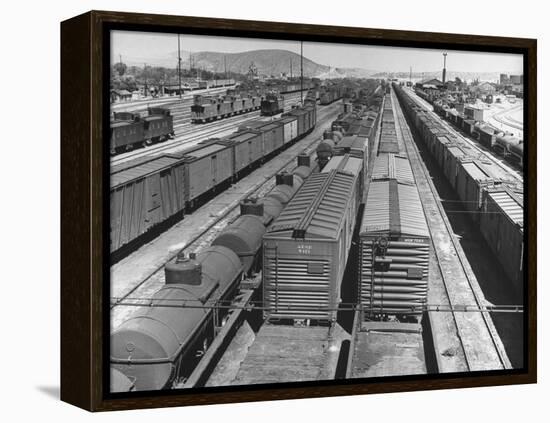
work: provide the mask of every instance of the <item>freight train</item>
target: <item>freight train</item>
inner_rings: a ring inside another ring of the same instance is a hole
[[[154,294],[150,306],[140,309],[116,329],[111,335],[111,373],[118,376],[111,379],[111,392],[124,391],[130,388],[137,391],[143,391],[173,388],[188,376],[216,334],[217,329],[223,325],[228,311],[226,307],[216,308],[221,304],[230,305],[238,289],[240,281],[256,269],[261,260],[262,237],[270,223],[277,218],[298,189],[314,172],[316,165],[312,159],[313,153],[309,151],[298,156],[298,166],[290,173],[285,172],[277,175],[277,185],[260,200],[249,199],[242,202],[240,216],[221,232],[206,249],[197,254],[181,255],[165,266],[165,286]],[[178,306],[186,303],[189,307]]]
[[[449,131],[427,110],[415,101],[401,87],[395,87],[395,91],[412,126],[443,172],[448,181],[462,202],[472,221],[479,229],[490,248],[494,253],[521,298],[524,276],[524,239],[523,216],[523,183],[490,160],[479,150],[473,147]]]
[[[302,107],[295,108],[279,119],[267,122],[260,120],[249,123],[250,129],[243,127],[230,136],[222,139],[208,139],[181,153],[142,158],[115,166],[111,170],[110,203],[111,207],[110,242],[111,259],[115,261],[129,250],[181,218],[215,192],[226,186],[312,131],[316,123],[316,109],[314,104],[307,103]]]
[[[110,154],[114,155],[140,147],[144,147],[153,143],[164,141],[174,137],[173,118],[168,109],[160,107],[149,107],[147,110],[147,115],[142,117],[140,114],[128,112],[113,112],[113,118],[110,123]]]
[[[490,150],[494,151],[515,166],[521,169],[523,168],[523,140],[483,122],[477,122],[472,119],[468,119],[462,114],[454,110],[443,106],[440,102],[434,101],[432,102],[430,98],[426,96],[422,96],[422,91],[419,91],[420,97],[433,104],[434,112],[449,122],[458,129],[475,139],[481,144]]]
[[[236,115],[246,113],[260,109],[261,105],[262,99],[259,95],[241,94],[230,94],[223,96],[213,96],[195,95],[191,107],[191,123],[204,123],[230,117]]]

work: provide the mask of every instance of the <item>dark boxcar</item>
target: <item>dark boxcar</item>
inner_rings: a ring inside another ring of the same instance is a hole
[[[496,137],[494,129],[488,126],[480,126],[477,131],[478,133],[480,143],[484,146],[490,149],[493,147]]]
[[[340,288],[352,239],[357,211],[357,187],[360,170],[360,163],[353,174],[351,171],[340,172],[335,170],[325,173],[312,174],[288,204],[266,233],[263,240],[263,255],[264,259],[263,274],[265,317],[269,319],[312,319],[328,321],[335,321],[340,297]]]
[[[471,161],[462,161],[458,167],[456,190],[458,196],[464,203],[465,210],[471,211],[470,216],[474,222],[478,223],[480,218],[480,213],[482,202],[482,195],[484,190],[490,187],[499,186],[503,184],[513,184],[516,180],[499,166],[490,161],[475,160]]]
[[[462,143],[449,143],[445,149],[444,156],[444,166],[443,171],[448,181],[455,190],[457,189],[457,177],[460,163],[465,160],[472,160],[474,157],[473,152]]]
[[[519,296],[518,298],[522,298],[523,282],[523,251],[524,247],[523,208],[523,195],[506,187],[487,189],[483,195],[483,206],[480,223],[481,232],[492,250],[500,262]]]
[[[165,220],[179,212],[183,212],[185,205],[185,190],[184,161],[176,156],[164,155],[118,167],[111,175],[110,188],[110,251],[112,252],[127,244]]]
[[[523,146],[524,148],[523,142],[510,146],[510,156],[508,157],[509,161],[510,161],[520,167],[523,167]]]
[[[272,93],[268,93],[265,97],[261,102],[261,115],[268,116],[277,115],[275,114],[283,113],[284,109],[284,97],[281,95]]]
[[[186,164],[185,169],[185,196],[186,204],[190,207],[194,207],[196,200],[201,196],[209,192],[218,185],[230,179],[233,175],[234,168],[232,147],[227,145],[216,143],[216,141],[207,141],[205,145],[185,154],[184,159]]]
[[[369,186],[363,219],[360,229],[359,263],[360,269],[360,285],[358,295],[365,319],[393,316],[407,319],[413,317],[420,321],[422,314],[422,307],[427,301],[431,240],[421,201],[415,185],[401,184],[395,180],[372,181]]]

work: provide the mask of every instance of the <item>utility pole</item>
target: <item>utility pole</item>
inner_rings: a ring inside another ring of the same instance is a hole
[[[144,79],[144,95],[147,96],[147,84],[146,67],[146,63],[144,63],[143,73]]]
[[[290,77],[292,80],[293,75],[292,66],[292,58],[289,59],[290,65]]]
[[[227,68],[226,61],[226,57],[224,54],[224,78],[227,79]]]
[[[182,97],[182,92],[181,73],[181,60],[180,39],[180,34],[178,34],[178,72],[179,90],[179,94],[180,100]]]
[[[445,84],[446,76],[446,59],[447,53],[443,53],[444,61],[443,71],[442,76],[442,80],[443,84]]]
[[[409,82],[412,86],[412,66],[410,66]]]
[[[301,96],[301,104],[303,107],[303,41],[300,42],[301,50],[300,56],[301,62],[300,60],[301,76],[300,84],[301,90],[300,89]]]

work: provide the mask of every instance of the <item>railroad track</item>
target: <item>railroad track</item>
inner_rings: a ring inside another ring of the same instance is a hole
[[[261,181],[254,184],[243,192],[232,204],[216,216],[211,216],[206,226],[194,233],[186,243],[173,250],[168,254],[139,280],[133,282],[125,291],[114,295],[111,299],[111,328],[114,329],[132,313],[135,307],[129,307],[122,304],[129,298],[150,298],[164,284],[164,275],[162,271],[165,265],[180,253],[193,252],[208,246],[218,233],[239,215],[239,205],[240,201],[253,195],[261,196],[269,191],[275,185],[274,176],[284,169],[292,170],[296,165],[296,156],[301,150],[314,148],[320,140],[320,135],[325,128],[321,125],[338,112],[338,108],[333,106],[322,110],[318,115],[318,122],[313,132],[263,166],[268,167],[274,161],[283,160],[275,165],[268,175],[264,175]],[[261,179],[253,174],[263,169],[261,167],[246,178]],[[199,213],[206,211],[207,204],[194,212]],[[303,142],[309,138],[308,142]]]
[[[260,117],[260,111],[255,111],[244,114],[241,114],[224,119],[196,126],[189,122],[174,125],[174,129],[178,129],[180,132],[187,128],[190,128],[185,133],[175,137],[174,139],[118,155],[111,159],[111,166],[113,166],[145,156],[157,155],[174,150],[181,150],[185,147],[191,147],[200,141],[216,136],[230,130],[243,123]],[[284,108],[289,108],[298,103],[299,97],[290,98]]]
[[[523,184],[523,173],[513,168],[502,159],[495,156],[493,152],[480,144],[469,138],[464,136],[446,121],[435,113],[432,106],[424,100],[419,97],[410,89],[407,93],[416,103],[423,107],[445,127],[446,129],[459,137],[482,154],[489,160],[506,171],[508,173],[514,176],[519,181]]]
[[[446,215],[433,182],[421,158],[405,119],[394,92],[392,92],[392,101],[396,118],[396,129],[404,141],[415,177],[427,219],[436,258],[447,298],[468,371],[499,369],[511,369],[511,364],[488,311],[481,311],[477,313],[465,313],[456,311],[465,304],[472,304],[482,310],[486,309],[486,305],[483,295],[471,268],[455,236]]]

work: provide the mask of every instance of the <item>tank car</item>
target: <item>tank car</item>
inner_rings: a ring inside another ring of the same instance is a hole
[[[165,267],[166,285],[153,296],[150,307],[142,307],[129,319],[122,323],[111,335],[111,366],[135,382],[136,391],[165,389],[171,387],[185,377],[194,358],[202,352],[215,335],[213,328],[220,325],[223,313],[213,313],[213,306],[220,301],[230,300],[241,278],[243,267],[239,258],[234,252],[224,246],[210,246],[196,256],[179,256]],[[185,303],[190,307],[182,307]]]

